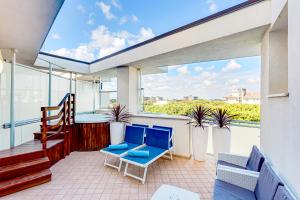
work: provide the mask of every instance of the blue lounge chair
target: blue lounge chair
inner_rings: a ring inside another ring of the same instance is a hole
[[[146,179],[147,171],[148,166],[155,161],[164,155],[168,152],[169,152],[169,144],[170,132],[165,130],[149,128],[146,128],[146,137],[147,139],[145,143],[142,147],[138,148],[138,150],[149,151],[149,157],[135,157],[127,155],[122,156],[120,160],[124,162],[126,162],[126,168],[125,166],[124,176],[129,176],[136,179],[140,180],[144,184]],[[135,175],[128,173],[128,164],[130,164],[144,168],[144,172],[143,177],[139,177]]]
[[[170,140],[170,144],[169,155],[171,156],[166,156],[165,154],[165,157],[170,158],[172,161],[173,159],[172,151],[174,151],[173,147],[174,145],[173,128],[171,127],[161,126],[157,125],[153,125],[153,128],[158,129],[166,130],[170,132],[170,137],[169,142]]]
[[[253,146],[252,151],[249,157],[225,153],[219,153],[218,158],[218,160],[217,164],[220,165],[232,167],[237,168],[250,170],[251,171],[260,172],[262,164],[264,163],[265,158],[256,146]]]
[[[121,144],[127,144],[128,146],[128,148],[124,149],[111,149],[108,147],[100,150],[100,152],[104,153],[106,155],[105,157],[104,166],[109,166],[118,169],[119,172],[120,170],[122,165],[122,161],[119,161],[119,165],[117,166],[110,163],[108,163],[108,156],[118,157],[118,158],[127,153],[127,151],[139,148],[140,146],[144,144],[144,136],[145,128],[141,127],[131,126],[126,126],[125,133],[125,138],[123,143]]]
[[[146,124],[139,124],[133,123],[132,126],[143,127],[144,128],[148,128],[150,126]]]

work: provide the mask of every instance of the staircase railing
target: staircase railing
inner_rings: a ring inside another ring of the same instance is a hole
[[[56,106],[41,107],[42,116],[41,121],[42,125],[41,126],[41,135],[42,133],[41,141],[43,150],[47,150],[47,141],[57,136],[58,135],[63,134],[64,138],[64,145],[65,155],[70,153],[70,144],[71,126],[75,121],[75,94],[69,93],[67,93],[60,103]],[[53,115],[50,114],[55,112],[55,110],[57,114]],[[51,135],[47,135],[48,132],[51,132]]]

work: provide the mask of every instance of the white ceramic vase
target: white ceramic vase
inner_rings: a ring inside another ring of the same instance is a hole
[[[226,128],[222,128],[215,126],[212,130],[213,146],[213,150],[215,159],[217,160],[218,158],[218,154],[222,152],[227,153],[231,152],[230,151],[231,143],[231,133],[230,129]]]
[[[192,126],[192,140],[193,154],[194,160],[201,161],[205,161],[207,151],[208,137],[208,126],[200,127],[196,127]]]
[[[110,125],[110,138],[111,144],[119,144],[123,142],[124,140],[124,123],[118,122],[111,122]]]

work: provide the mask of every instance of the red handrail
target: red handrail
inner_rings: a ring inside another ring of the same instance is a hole
[[[69,93],[67,93],[60,103],[56,106],[41,107],[42,116],[41,121],[42,125],[41,129],[42,137],[41,141],[43,150],[47,150],[47,140],[48,140],[54,137],[59,134],[64,134],[65,152],[67,155],[70,151],[70,143],[69,139],[71,130],[71,124],[75,122],[75,94]],[[59,113],[55,115],[51,115],[50,111],[56,111],[55,110]],[[51,135],[47,136],[47,131],[51,131],[52,133]],[[50,123],[54,120],[58,121],[56,123],[52,124]]]

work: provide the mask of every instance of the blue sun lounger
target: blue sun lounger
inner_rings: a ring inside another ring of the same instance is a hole
[[[119,164],[120,165],[114,165],[108,162],[108,156],[111,156],[119,158],[123,155],[125,155],[129,150],[133,150],[142,147],[140,146],[144,144],[144,136],[145,128],[141,127],[131,126],[126,126],[125,133],[125,138],[123,143],[120,144],[127,144],[128,148],[122,149],[111,149],[108,147],[100,150],[100,152],[105,154],[105,157],[104,166],[110,166],[110,167],[118,169],[119,172],[121,170],[122,162],[120,159]]]
[[[170,159],[173,160],[172,150],[174,153],[174,149],[173,147],[175,142],[174,141],[174,137],[173,128],[171,127],[162,126],[158,125],[153,125],[153,128],[157,129],[168,130],[170,133],[170,140],[169,138],[170,142],[169,155],[170,156],[165,155],[165,157]]]
[[[129,176],[138,180],[142,181],[143,185],[145,182],[147,173],[147,169],[149,165],[164,155],[169,151],[170,142],[169,141],[170,136],[170,132],[166,130],[150,128],[146,128],[146,141],[144,145],[136,150],[149,151],[149,157],[138,157],[130,156],[127,154],[123,155],[120,159],[121,161],[126,163],[125,171],[124,172],[124,176]],[[139,167],[144,168],[144,172],[143,177],[139,177],[135,175],[128,172],[128,165],[131,164]]]

